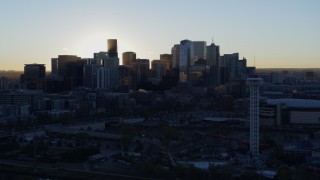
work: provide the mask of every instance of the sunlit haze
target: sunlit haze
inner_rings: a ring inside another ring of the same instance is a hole
[[[51,67],[50,62],[51,58],[64,54],[78,55],[83,58],[92,58],[94,52],[107,51],[106,39],[118,39],[119,58],[124,51],[135,51],[138,58],[159,59],[160,54],[171,53],[172,46],[184,39],[207,41],[209,45],[214,38],[214,43],[220,45],[221,54],[239,52],[240,56],[248,58],[248,66],[253,66],[255,56],[257,68],[320,68],[320,1],[316,0],[303,1],[299,0],[234,0],[218,1],[208,0],[192,1],[170,0],[153,1],[149,0],[120,0],[116,1],[106,0],[56,0],[52,1],[34,0],[23,1],[13,0],[2,0],[0,4],[0,20],[1,24],[0,33],[0,70],[22,70],[24,65],[28,63],[44,63],[49,71]]]

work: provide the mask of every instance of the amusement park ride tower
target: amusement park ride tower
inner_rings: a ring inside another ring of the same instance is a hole
[[[249,112],[250,118],[250,152],[253,157],[257,157],[259,154],[259,87],[263,84],[263,80],[260,78],[254,77],[246,79],[246,83],[250,89],[250,108]]]

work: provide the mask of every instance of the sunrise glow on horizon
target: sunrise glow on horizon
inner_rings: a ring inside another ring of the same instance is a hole
[[[22,70],[24,64],[33,63],[45,64],[48,71],[51,67],[51,58],[64,54],[76,55],[83,58],[92,58],[94,52],[107,51],[106,39],[117,39],[120,59],[122,52],[129,51],[136,52],[138,58],[151,59],[149,60],[159,59],[160,54],[171,53],[171,48],[182,40],[187,39],[194,41],[206,41],[208,46],[214,38],[214,43],[220,46],[221,55],[238,52],[241,57],[246,57],[248,61],[248,66],[254,66],[254,56],[256,68],[320,68],[320,26],[318,22],[320,18],[320,1],[314,0],[307,1],[291,0],[279,1],[275,0],[263,1],[250,0],[240,1],[235,0],[219,1],[206,0],[198,1],[192,1],[166,0],[160,1],[138,0],[134,1],[124,0],[117,1],[101,0],[67,0],[45,1],[37,0],[23,1],[12,0],[0,2],[0,19],[1,23],[0,36],[0,70]]]

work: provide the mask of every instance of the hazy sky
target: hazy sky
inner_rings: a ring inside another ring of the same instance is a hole
[[[211,43],[213,37],[216,44],[220,45],[221,54],[239,52],[241,57],[247,57],[248,65],[252,65],[255,56],[257,68],[274,67],[305,67],[320,68],[320,0],[315,0],[182,0],[0,0],[0,70],[22,70],[25,63],[43,63],[47,65],[47,70],[51,70],[50,63],[52,57],[56,57],[60,54],[74,54],[84,58],[93,57],[93,52],[106,51],[106,41],[109,37],[118,39],[118,49],[120,59],[122,51],[135,51],[138,58],[159,59],[159,54],[171,52],[171,47],[184,39],[207,41],[207,44]]]

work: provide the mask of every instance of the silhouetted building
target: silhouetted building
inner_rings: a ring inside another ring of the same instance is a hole
[[[194,55],[191,60],[190,65],[193,65],[195,61],[196,61],[201,58],[206,58],[207,49],[206,48],[206,42],[204,41],[194,41],[192,43],[193,45],[193,49]]]
[[[213,87],[219,86],[221,83],[221,76],[220,59],[219,61],[220,55],[220,48],[213,43],[211,45],[207,46],[207,52],[206,56],[207,64],[210,68],[210,71],[208,77],[208,86]]]
[[[136,83],[144,82],[148,80],[149,76],[149,70],[150,64],[149,59],[137,59],[136,61],[132,63],[132,65],[135,76]]]
[[[122,90],[131,90],[136,89],[135,84],[134,74],[133,69],[132,67],[122,65],[122,66],[119,67],[120,86]]]
[[[105,92],[101,92],[97,94],[97,99],[96,104],[97,102],[97,108],[98,108],[105,112],[124,112],[129,110],[130,108],[131,110],[132,102],[128,93],[115,93]]]
[[[76,56],[77,55],[59,55],[58,58],[58,75],[62,76],[63,77],[67,77],[69,73],[70,67],[73,64],[71,63],[76,63],[81,60],[81,58]]]
[[[52,74],[51,72],[51,74],[45,77],[45,92],[50,93],[56,93],[64,90],[64,86],[63,77],[56,74]]]
[[[310,81],[314,81],[316,77],[315,72],[309,71],[310,72],[306,72],[305,75],[305,80]]]
[[[226,84],[230,81],[230,72],[229,67],[222,67],[220,68],[221,72],[221,84],[225,85]]]
[[[170,54],[160,54],[160,60],[163,66],[165,71],[169,71],[172,67],[172,55]]]
[[[205,85],[205,82],[208,71],[209,71],[209,67],[205,65],[194,65],[189,67],[188,80],[188,82],[192,82],[194,84],[192,85],[197,85],[197,86],[201,85]]]
[[[71,90],[76,87],[79,86],[83,86],[83,68],[86,62],[81,60],[81,58],[76,56],[77,55],[59,55],[58,58],[58,75],[62,77],[63,77],[64,87],[63,85],[64,89],[62,90]]]
[[[162,60],[153,60],[151,63],[152,76],[156,78],[160,78],[158,79],[162,78],[163,75],[164,77],[165,72],[165,68],[161,61]]]
[[[9,80],[5,77],[0,77],[0,92],[6,91],[9,90]]]
[[[246,58],[242,58],[244,59],[238,61],[238,65],[237,74],[238,79],[242,79],[243,80],[247,78],[248,78],[247,73],[246,75],[247,62]]]
[[[52,58],[51,61],[51,73],[54,74],[58,74],[58,58]]]
[[[192,41],[188,40],[182,40],[180,43],[180,53],[179,70],[179,81],[182,82],[187,82],[188,78],[187,77],[188,73],[188,69],[190,65],[191,60],[194,56],[193,48],[193,44]]]
[[[84,86],[90,88],[94,89],[97,88],[97,69],[102,66],[96,64],[89,64],[84,66]]]
[[[208,65],[209,69],[207,80],[207,85],[210,87],[215,87],[221,85],[222,80],[221,79],[222,77],[221,72],[222,74],[221,67],[213,66],[209,66]]]
[[[110,58],[109,53],[105,52],[100,52],[98,53],[94,53],[94,59],[98,62],[102,62],[102,66],[106,69],[106,72],[108,76],[109,77],[105,79],[107,87],[115,87],[119,85],[119,70],[118,72],[119,64],[119,58],[115,56],[111,57]]]
[[[206,58],[208,67],[209,66],[213,66],[220,67],[220,61],[219,63],[220,54],[220,50],[219,46],[218,46],[213,43],[211,45],[207,46],[207,50],[206,53],[207,51]]]
[[[109,69],[103,67],[103,59],[95,58],[97,59],[92,58],[88,58],[86,59],[82,59],[86,64],[83,69],[84,73],[84,77],[83,84],[84,86],[93,89],[102,88],[106,88],[110,86],[110,73]],[[102,56],[105,54],[103,53],[104,54],[100,56]]]
[[[108,45],[108,55],[111,57],[118,57],[118,52],[117,43],[117,39],[108,39],[107,43]]]
[[[180,55],[180,44],[177,44],[173,46],[171,50],[172,58],[172,68],[177,68],[179,67]]]
[[[42,98],[44,94],[40,91],[21,91],[17,92],[12,92],[4,93],[0,93],[0,104],[9,105],[30,105],[30,109],[31,111],[34,109],[36,101]]]
[[[81,61],[85,61],[84,62],[85,65],[94,64],[102,65],[102,63],[97,61],[93,58],[81,58]]]
[[[136,60],[136,53],[134,52],[124,52],[122,55],[122,65],[129,65],[134,61]]]
[[[246,64],[247,66],[247,61],[244,57],[242,60],[239,60],[239,53],[234,53],[232,54],[226,54],[222,56],[220,56],[220,66],[223,67],[228,68],[229,70],[229,81],[239,80],[241,79],[243,80],[247,78],[247,71]]]
[[[226,67],[228,67],[230,72],[230,80],[234,80],[235,79],[237,75],[238,67],[239,53],[234,53],[232,54],[225,54],[222,56],[220,56],[220,58],[221,66]]]
[[[111,80],[112,78],[110,72],[112,72],[111,70],[103,67],[99,67],[99,69],[98,67],[96,71],[97,73],[96,79],[97,84],[96,88],[99,89],[107,88],[111,86],[112,85],[111,82],[112,82]],[[118,71],[117,73],[117,78],[118,76]]]
[[[21,81],[26,84],[26,88],[31,90],[40,89],[44,89],[45,68],[45,65],[43,64],[25,64],[24,69],[24,80]]]

